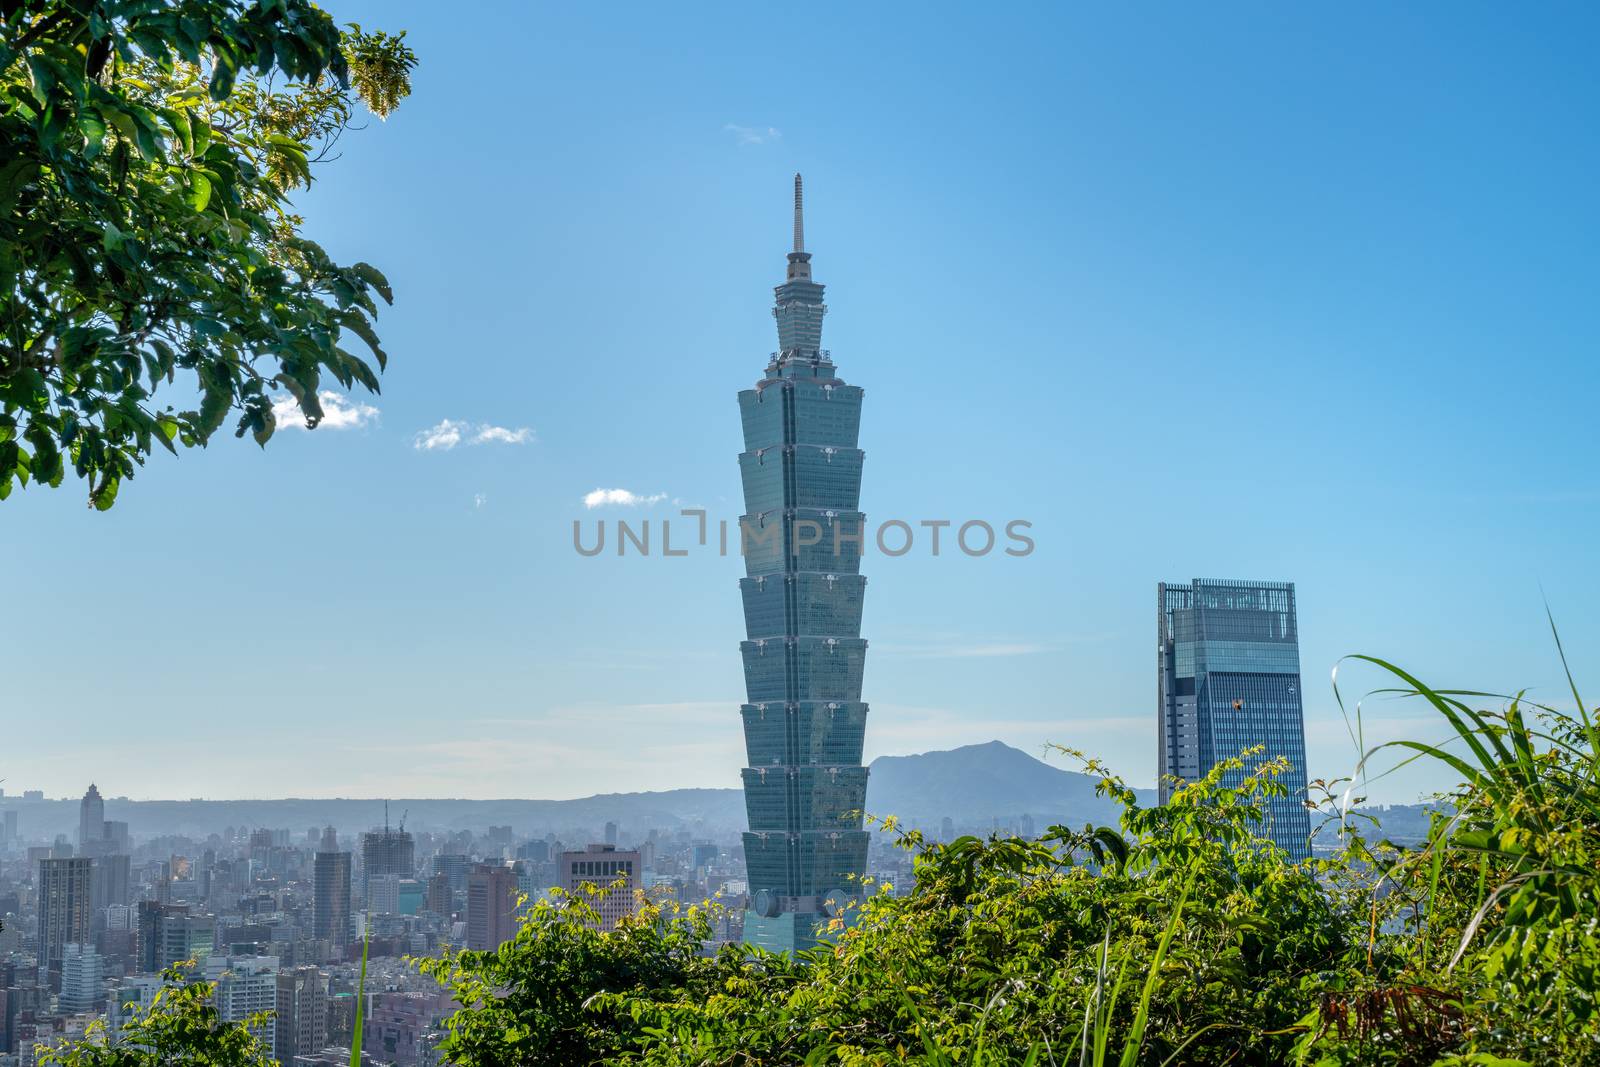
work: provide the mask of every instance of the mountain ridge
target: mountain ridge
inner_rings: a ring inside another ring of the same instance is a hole
[[[903,822],[935,825],[947,815],[959,826],[987,826],[1029,814],[1041,828],[1053,822],[1115,822],[1116,804],[1094,794],[1094,778],[1053,766],[998,740],[917,754],[878,757],[870,765],[866,811],[877,816],[895,815]],[[611,820],[631,829],[653,826],[714,831],[742,830],[746,822],[741,788],[687,787],[681,789],[598,794],[569,800],[429,798],[389,798],[387,807],[393,818],[407,812],[412,829],[442,832],[510,824],[517,833],[596,829]],[[202,837],[230,826],[288,827],[295,839],[311,827],[331,824],[349,835],[383,823],[384,800],[365,798],[190,799],[133,801],[111,798],[105,801],[105,818],[127,821],[138,837],[174,834]],[[29,800],[5,796],[0,805],[27,814],[19,830],[30,839],[62,833],[70,835],[77,825],[77,799]]]

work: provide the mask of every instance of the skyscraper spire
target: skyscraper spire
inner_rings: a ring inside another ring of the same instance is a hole
[[[794,179],[794,212],[793,235],[793,253],[804,253],[803,202],[803,187],[801,174],[797,172]]]
[[[801,174],[795,173],[794,185],[793,249],[788,255],[787,281],[792,282],[799,281],[810,282],[811,276],[809,262],[812,256],[805,251],[804,242],[803,207],[803,186]]]

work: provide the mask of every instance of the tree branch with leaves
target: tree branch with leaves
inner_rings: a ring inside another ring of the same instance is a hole
[[[378,299],[390,304],[393,294],[381,271],[367,263],[339,264],[305,234],[289,195],[311,184],[342,134],[356,127],[357,101],[383,119],[408,95],[416,56],[400,35],[344,27],[306,0],[0,0],[0,501],[29,482],[60,486],[68,468],[87,483],[90,504],[104,511],[154,448],[203,447],[226,422],[264,446],[275,430],[274,397],[292,394],[311,428],[323,417],[317,393],[327,380],[376,392],[387,358],[374,327]],[[366,347],[362,356],[346,348],[350,336]]]

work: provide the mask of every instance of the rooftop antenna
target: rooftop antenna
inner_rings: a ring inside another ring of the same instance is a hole
[[[803,187],[801,174],[797,172],[794,179],[794,211],[793,234],[793,251],[797,253],[804,253],[803,206]]]

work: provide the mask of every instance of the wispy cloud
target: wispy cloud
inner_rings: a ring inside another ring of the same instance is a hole
[[[1050,651],[1052,646],[1040,643],[974,642],[950,641],[936,644],[918,645],[892,645],[880,648],[875,646],[874,650],[886,655],[907,658],[982,658],[1032,655]]]
[[[738,145],[757,145],[781,139],[782,135],[781,131],[773,127],[752,127],[729,123],[724,126],[724,131],[733,134]]]
[[[474,495],[474,509],[482,509],[485,505],[488,498],[486,494],[482,493],[478,493]]]
[[[619,488],[597,488],[584,496],[583,501],[585,508],[592,509],[607,506],[622,506],[633,507],[654,505],[666,499],[668,494],[660,493],[646,495]]]
[[[417,433],[413,440],[414,449],[425,451],[449,451],[460,445],[505,444],[521,445],[535,441],[535,432],[529,427],[512,428],[447,419],[443,419],[436,425]]]
[[[322,391],[317,395],[324,413],[317,429],[337,430],[364,428],[377,422],[380,414],[378,407],[354,401],[333,391]],[[274,399],[272,410],[279,429],[307,429],[306,417],[299,404],[292,395],[285,394]]]
[[[480,427],[470,443],[475,444],[495,443],[510,444],[523,444],[531,442],[535,436],[531,428],[521,427],[514,429],[489,425]]]

